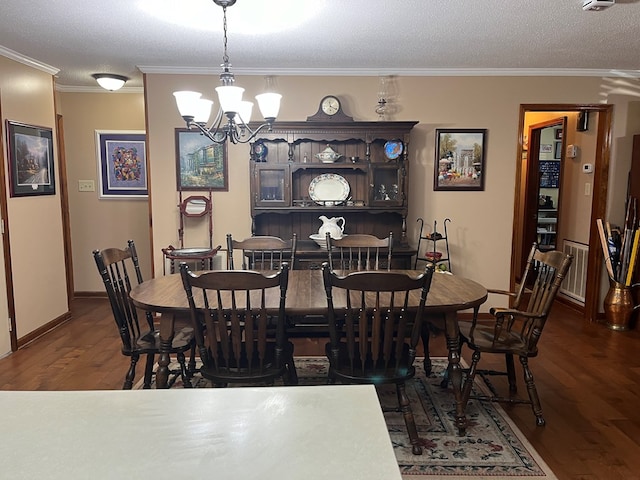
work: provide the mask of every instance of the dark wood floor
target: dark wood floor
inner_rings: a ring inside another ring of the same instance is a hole
[[[640,332],[635,329],[628,332],[614,332],[599,324],[584,323],[570,308],[557,304],[541,339],[539,356],[531,362],[547,422],[546,427],[536,427],[530,406],[522,405],[505,408],[512,419],[560,479],[640,479]],[[0,390],[62,390],[119,389],[129,361],[119,353],[120,345],[107,300],[82,298],[74,301],[72,308],[73,319],[0,361]],[[322,355],[321,341],[301,340],[296,345],[296,355]],[[446,356],[444,337],[436,335],[431,342],[432,356]],[[490,366],[497,363],[488,359],[483,364]],[[466,350],[462,355],[469,361],[469,356]],[[520,390],[525,393],[519,377]]]

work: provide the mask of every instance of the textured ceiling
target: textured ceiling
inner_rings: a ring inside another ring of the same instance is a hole
[[[586,74],[595,75],[613,70],[640,78],[640,0],[617,0],[615,5],[602,11],[583,11],[582,0],[295,0],[294,7],[312,7],[309,13],[293,12],[293,19],[284,18],[282,11],[291,11],[290,0],[240,0],[228,9],[229,53],[234,73],[256,74],[421,75],[444,74],[557,74],[560,68],[574,75]],[[218,72],[222,54],[222,10],[210,0],[104,0],[99,2],[3,0],[0,13],[0,53],[22,56],[58,70],[58,86],[63,87],[95,86],[91,73],[108,72],[131,77],[127,87],[142,87],[142,72]]]

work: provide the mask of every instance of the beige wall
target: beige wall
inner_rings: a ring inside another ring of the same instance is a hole
[[[453,270],[493,288],[508,287],[515,178],[519,105],[523,103],[609,103],[614,105],[608,215],[613,222],[623,219],[631,137],[640,132],[639,109],[640,81],[627,79],[621,87],[619,80],[584,77],[513,77],[399,77],[395,79],[396,120],[418,120],[410,146],[408,237],[415,243],[417,217],[423,217],[427,223],[451,217],[450,239]],[[147,252],[148,215],[146,201],[97,200],[97,195],[77,192],[77,180],[96,179],[95,130],[144,130],[144,107],[141,95],[111,93],[60,93],[57,108],[64,115],[70,197],[70,211],[76,291],[100,291],[102,287],[90,255],[92,249],[136,239],[146,273],[152,260],[156,275],[163,273],[161,248],[176,243],[178,222],[175,165],[174,129],[183,127],[171,94],[176,89],[193,89],[211,93],[217,82],[216,76],[153,74],[146,77],[149,170],[151,179],[151,212],[153,219],[153,259]],[[58,164],[56,161],[56,195],[1,199],[7,203],[6,229],[10,237],[17,327],[19,338],[67,312]],[[433,192],[434,136],[436,128],[487,128],[486,189],[482,192]],[[378,80],[374,77],[278,77],[277,89],[285,95],[279,120],[303,120],[316,111],[320,98],[329,93],[342,97],[347,113],[359,120],[374,120]],[[55,142],[55,110],[52,76],[0,56],[0,99],[5,157],[6,153],[5,119],[52,128]],[[229,192],[214,192],[215,244],[224,244],[224,236],[228,231],[239,237],[250,234],[248,146],[229,146]],[[262,77],[238,77],[250,96],[262,91]],[[4,275],[0,275],[0,316],[7,316]],[[8,333],[0,327],[0,355],[8,350]],[[577,238],[583,226],[575,224]],[[34,261],[38,266],[38,275],[33,274]],[[583,190],[576,185],[576,199]]]
[[[59,162],[57,156],[53,80],[51,75],[26,66],[4,57],[0,57],[0,102],[3,137],[2,166],[6,173],[7,156],[6,119],[53,129],[56,195],[10,198],[8,176],[6,185],[7,197],[0,200],[7,203],[8,218],[4,219],[10,242],[15,304],[15,317],[18,339],[68,312],[62,233]],[[0,355],[9,351],[8,334],[5,320],[0,320]],[[6,319],[6,296],[5,275],[0,274],[0,315]],[[0,267],[4,272],[4,262]]]
[[[421,216],[428,223],[448,217],[452,220],[449,231],[453,271],[495,288],[506,288],[509,283],[511,240],[516,162],[519,106],[523,103],[596,103],[609,100],[611,90],[604,88],[606,81],[598,78],[482,77],[400,77],[395,79],[398,111],[393,120],[417,120],[410,146],[408,238],[416,238],[416,219]],[[151,205],[154,222],[154,265],[161,271],[161,248],[176,240],[177,215],[166,214],[175,210],[174,128],[183,126],[171,94],[175,89],[194,89],[210,95],[218,81],[214,76],[146,75],[146,90],[148,109],[149,156],[151,160],[152,196]],[[435,128],[488,128],[485,192],[433,192]],[[277,77],[278,89],[284,96],[279,120],[304,120],[316,111],[320,98],[329,93],[343,97],[346,112],[358,120],[377,120],[374,112],[378,80],[374,77]],[[214,193],[216,243],[222,243],[226,231],[238,236],[249,235],[250,229],[248,146],[231,146],[229,153],[230,188],[228,193]],[[238,83],[246,88],[250,96],[260,92],[263,81],[258,77],[238,77]],[[615,158],[615,141],[612,161],[628,171],[628,159]],[[625,105],[635,96],[615,95],[616,102]],[[626,123],[628,118],[618,116],[616,103],[615,124]],[[624,196],[617,184],[612,190]]]
[[[63,114],[66,153],[73,260],[74,290],[78,292],[102,292],[104,288],[91,253],[95,249],[114,247],[124,248],[128,239],[135,240],[144,278],[151,278],[150,233],[148,199],[100,199],[96,139],[95,130],[118,131],[134,130],[145,131],[143,93],[135,94],[129,93],[117,94],[107,91],[103,93],[59,93],[59,111]],[[79,192],[78,180],[94,180],[96,192]]]
[[[427,223],[449,217],[453,271],[492,287],[503,288],[508,287],[510,255],[492,252],[510,252],[516,163],[519,106],[523,103],[593,103],[615,101],[612,170],[628,172],[630,158],[616,155],[616,144],[629,134],[627,124],[634,128],[629,112],[633,107],[634,95],[621,95],[603,87],[607,82],[599,78],[403,77],[396,79],[397,111],[393,120],[418,120],[410,146],[410,205],[408,221],[409,236],[415,244],[417,217],[423,217]],[[216,76],[155,74],[146,76],[146,98],[149,140],[148,153],[151,182],[151,206],[153,222],[153,262],[156,276],[163,274],[161,248],[177,243],[178,218],[175,167],[175,128],[185,127],[175,108],[172,92],[179,89],[192,89],[211,93],[217,84]],[[435,128],[488,128],[487,149],[486,187],[484,192],[433,192],[433,173]],[[326,94],[336,94],[342,98],[346,112],[358,120],[376,120],[375,107],[378,81],[373,77],[277,77],[277,89],[285,95],[279,120],[302,120],[316,112],[319,100]],[[250,235],[249,174],[248,145],[231,146],[229,150],[229,192],[214,192],[214,244],[224,244],[225,233],[230,232],[239,237]],[[82,139],[75,139],[75,112],[94,109],[113,108],[118,97],[133,111],[141,106],[134,94],[62,94],[68,155],[73,165],[86,154],[91,159],[77,167],[87,172],[70,179],[71,190],[77,190],[77,179],[95,172],[95,157],[92,131],[100,126],[88,125]],[[93,231],[77,225],[79,216],[84,221],[93,217],[92,208],[79,207],[74,199],[71,206],[75,258],[84,258],[97,242],[89,238]],[[122,211],[102,210],[96,217],[113,226],[112,239],[117,243],[128,237],[144,215],[136,213],[135,219],[123,224]],[[75,261],[76,279],[87,279],[83,286],[76,280],[76,291],[99,289],[88,282],[95,274],[92,262]],[[581,206],[584,202],[584,178],[578,177],[579,184],[569,187],[569,204],[576,203],[575,210],[588,216]],[[571,226],[565,237],[582,241],[589,225],[571,214],[567,220]],[[247,97],[260,93],[264,83],[261,77],[238,77],[237,82],[247,89]],[[609,190],[617,203],[625,191],[626,176],[611,173],[615,187]],[[129,128],[122,125],[123,118],[116,114],[107,129],[140,128],[137,123]],[[71,154],[71,145],[75,140],[86,143],[79,154]],[[191,233],[194,244],[206,241],[200,228]],[[93,97],[107,98],[107,105],[93,104]],[[580,167],[586,152],[581,150],[583,156],[572,161],[573,166]],[[75,192],[76,200],[87,199],[86,195]],[[575,132],[574,120],[570,118],[569,131]]]

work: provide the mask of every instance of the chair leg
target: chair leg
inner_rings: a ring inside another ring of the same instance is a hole
[[[514,395],[517,391],[517,384],[515,372],[514,359],[512,354],[505,354],[506,361],[506,365],[507,375],[509,386],[509,392]]]
[[[150,389],[153,375],[153,369],[155,357],[154,354],[149,353],[147,356],[144,376],[143,389]]]
[[[406,387],[404,382],[396,384],[397,396],[400,409],[403,415],[408,434],[412,448],[412,453],[415,455],[422,455],[423,451],[420,439],[417,430],[409,399],[406,393]]]
[[[524,373],[524,377],[533,412],[536,417],[536,426],[544,426],[546,422],[542,414],[542,410],[540,401],[534,381],[532,373],[528,365],[528,358],[521,356],[520,361],[522,365]]]
[[[123,390],[131,390],[133,385],[133,381],[135,377],[135,372],[137,363],[139,359],[139,355],[132,355],[129,369],[125,377],[125,380],[123,386]]]
[[[196,346],[195,342],[194,342],[191,348],[190,354],[190,358],[189,362],[188,367],[189,378],[191,378],[196,371]]]
[[[298,379],[297,372],[294,361],[294,346],[292,342],[286,341],[285,348],[283,353],[284,357],[285,369],[285,373],[283,377],[283,381],[285,385],[298,385]]]
[[[286,362],[286,369],[287,371],[285,377],[285,385],[298,385],[299,381],[298,379],[297,372],[293,359],[293,356]]]
[[[421,326],[421,338],[423,346],[424,354],[424,358],[423,365],[425,373],[425,376],[429,376],[432,371],[432,363],[430,359],[429,348],[430,335],[429,326],[428,322],[423,322]]]
[[[180,366],[181,376],[183,383],[183,388],[192,388],[192,385],[190,381],[190,376],[186,364],[186,360],[184,352],[177,352],[177,358]]]
[[[474,350],[472,357],[472,363],[465,379],[464,384],[462,390],[462,395],[463,409],[465,408],[468,402],[469,398],[471,394],[473,383],[476,375],[477,369],[478,364],[480,359],[480,351]]]

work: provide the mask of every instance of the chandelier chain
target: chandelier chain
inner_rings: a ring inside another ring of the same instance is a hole
[[[229,59],[227,51],[227,23],[226,10],[226,6],[223,6],[223,62],[226,67],[229,63]]]

